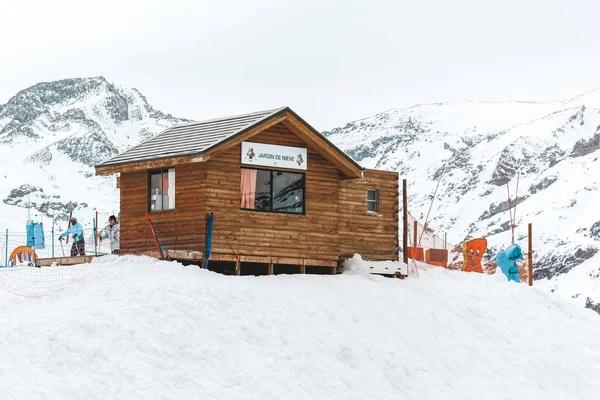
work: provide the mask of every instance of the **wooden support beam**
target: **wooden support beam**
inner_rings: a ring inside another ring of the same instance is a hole
[[[331,267],[331,275],[336,275],[337,273],[337,266],[333,266],[335,267]]]
[[[183,250],[177,250],[167,249],[166,254],[167,258],[171,259],[182,260],[203,260],[204,256],[203,252],[199,251]]]
[[[327,267],[325,266],[337,267],[337,260],[328,260],[308,259],[304,259],[302,260],[304,264],[304,265],[313,266],[322,266]]]
[[[241,262],[246,262],[265,263],[269,263],[273,262],[271,257],[259,256],[248,256],[240,255],[239,257]]]
[[[413,244],[411,244],[415,247],[419,247],[420,245],[420,243],[418,241],[418,223],[415,219],[413,226],[414,224],[414,229]],[[434,237],[435,239],[435,236]]]
[[[304,261],[306,260],[303,259],[301,264],[300,267],[300,274],[305,274],[305,265]]]
[[[272,262],[275,264],[284,264],[297,265],[302,264],[303,260],[299,258],[279,257],[272,257]]]
[[[407,180],[403,178],[403,262],[408,265],[408,222],[407,201]]]
[[[95,169],[95,175],[108,175],[118,173],[128,173],[141,171],[145,171],[156,168],[168,168],[183,164],[200,162],[204,161],[201,155],[192,155],[190,156],[183,156],[170,158],[158,159],[148,161],[130,162],[132,163],[114,165],[96,166]]]
[[[268,275],[273,275],[274,273],[274,266],[273,262],[270,262],[268,265]]]
[[[235,262],[237,258],[236,257],[235,255],[231,254],[221,254],[211,253],[210,259],[216,261],[226,261]]]
[[[236,276],[240,276],[241,274],[241,261],[238,259],[236,259],[235,264],[235,274]]]
[[[66,256],[67,257],[45,258],[37,259],[37,266],[42,267],[49,267],[54,264],[57,266],[66,266],[87,263],[91,262],[94,257],[92,256],[76,256],[72,257]]]

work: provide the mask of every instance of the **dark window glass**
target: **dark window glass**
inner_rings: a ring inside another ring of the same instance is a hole
[[[303,209],[304,175],[297,173],[290,173],[278,171],[273,171],[273,211],[295,213],[302,213]]]
[[[271,208],[271,184],[270,171],[260,170],[253,170],[257,172],[256,187],[256,191],[254,208],[258,210],[269,211]]]
[[[367,201],[368,211],[373,212],[379,212],[379,198],[378,191],[375,189],[368,189],[367,194]]]
[[[304,174],[300,173],[242,168],[241,173],[240,192],[241,190],[241,208],[273,212],[296,213],[300,214],[304,213],[304,199],[305,183]]]

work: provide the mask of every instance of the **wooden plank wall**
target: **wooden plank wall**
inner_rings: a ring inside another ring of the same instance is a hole
[[[340,217],[339,226],[340,256],[344,259],[351,257],[356,253],[360,253],[363,259],[372,261],[389,260],[398,260],[399,243],[398,234],[399,191],[398,172],[393,172],[365,169],[363,179],[342,180],[340,184],[339,201],[339,213]],[[379,214],[375,215],[367,212],[367,189],[379,189]]]
[[[241,145],[237,145],[207,162],[206,199],[206,212],[213,211],[214,215],[213,246],[211,252],[225,254],[300,258],[335,261],[338,255],[338,190],[340,179],[338,169],[313,149],[282,125],[278,124],[254,136],[250,141],[254,142],[307,148],[307,167],[306,174],[305,215],[274,213],[240,210]]]
[[[176,249],[200,251],[204,251],[205,243],[205,200],[204,189],[206,170],[204,164],[195,163],[175,166],[175,210],[170,210],[150,213],[150,217],[153,222],[162,245],[167,249]],[[149,194],[148,181],[148,171],[133,173],[122,173],[120,177],[121,237],[121,252],[139,252],[156,250],[156,246],[147,222],[146,215]]]
[[[342,179],[338,169],[284,126],[280,123],[250,139],[255,142],[308,148],[308,168],[306,172],[305,215],[240,210],[241,145],[235,146],[205,163],[176,165],[176,210],[149,213],[162,244],[166,249],[198,251],[205,252],[205,214],[212,210],[214,215],[212,254],[294,258],[314,260],[335,261],[360,253],[366,260],[398,260],[398,173],[365,169],[363,179]],[[148,171],[122,174],[119,179],[121,194],[121,251],[125,253],[155,251],[156,247],[146,219],[148,204]],[[366,201],[368,188],[380,189],[380,214],[368,215]]]

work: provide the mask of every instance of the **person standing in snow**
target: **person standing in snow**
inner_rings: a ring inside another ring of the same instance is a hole
[[[73,242],[71,248],[71,256],[85,256],[85,244],[83,230],[82,225],[78,223],[76,217],[72,217],[70,221],[71,223],[69,229],[59,236],[59,241],[62,241],[67,236],[71,233]]]
[[[115,216],[111,215],[109,218],[109,225],[103,231],[98,233],[97,236],[101,241],[108,238],[110,241],[110,248],[112,254],[120,254],[120,225],[117,221]]]

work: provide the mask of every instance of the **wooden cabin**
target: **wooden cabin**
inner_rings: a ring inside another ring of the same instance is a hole
[[[325,267],[334,274],[338,263],[358,253],[366,260],[399,260],[398,225],[398,173],[363,168],[313,128],[288,107],[277,109],[174,126],[95,167],[97,175],[117,174],[117,184],[120,190],[121,253],[157,254],[157,243],[169,258],[204,261],[207,235],[207,215],[213,213],[213,223],[209,266],[219,262],[233,262],[236,274],[241,274],[250,263],[261,264],[269,275],[283,265],[303,273],[308,267]],[[158,243],[154,237],[148,219],[152,222]]]

